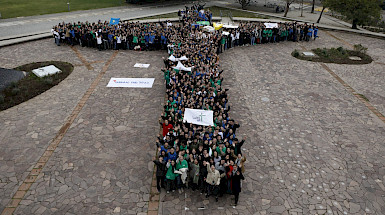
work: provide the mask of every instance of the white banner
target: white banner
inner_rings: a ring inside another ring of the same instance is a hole
[[[171,55],[168,59],[171,61],[175,62],[176,60],[175,56]]]
[[[202,110],[200,109],[195,109],[185,108],[184,117],[184,122],[186,122],[199,125],[208,126],[212,126],[214,125],[213,120],[213,111]]]
[[[267,28],[278,28],[278,23],[264,23],[264,24],[266,27]]]
[[[33,73],[37,76],[41,78],[42,77],[55,74],[60,72],[62,71],[53,65],[49,65],[49,66],[44,67],[32,70]]]
[[[149,64],[145,64],[137,63],[133,66],[139,68],[147,68],[151,65]]]
[[[227,28],[234,29],[238,28],[238,26],[232,25],[228,25],[225,24],[224,23],[223,28]]]
[[[152,88],[153,83],[155,78],[111,78],[107,86],[108,87],[120,87],[139,88]]]
[[[191,71],[192,69],[192,67],[185,67],[179,60],[177,66],[171,67],[174,69],[185,71]]]

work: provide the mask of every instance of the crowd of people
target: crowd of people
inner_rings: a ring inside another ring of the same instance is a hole
[[[238,28],[220,30],[211,32],[203,30],[202,26],[196,25],[197,21],[211,21],[212,14],[208,11],[201,11],[201,7],[195,6],[180,11],[181,21],[176,23],[167,22],[155,23],[122,22],[117,25],[111,25],[107,22],[87,23],[62,23],[54,27],[55,42],[59,45],[64,42],[73,45],[79,45],[98,48],[99,50],[110,49],[127,49],[144,50],[167,49],[169,54],[178,59],[185,57],[183,65],[192,70],[184,71],[175,68],[178,62],[168,58],[164,59],[165,66],[162,70],[165,80],[167,99],[159,122],[162,127],[162,132],[155,141],[158,151],[157,156],[153,160],[156,165],[157,188],[160,193],[163,187],[167,193],[177,191],[181,193],[186,189],[191,189],[209,197],[214,196],[217,202],[220,196],[232,193],[235,197],[234,205],[237,205],[244,177],[246,156],[242,153],[242,147],[247,137],[240,138],[235,134],[240,125],[229,116],[230,107],[227,92],[222,86],[223,81],[221,68],[219,64],[219,54],[225,50],[236,46],[253,45],[263,43],[276,43],[286,41],[308,41],[317,38],[318,27],[305,24],[295,23],[278,23],[276,27],[268,28],[261,22],[241,22]],[[204,126],[183,122],[185,108],[209,110],[213,111],[214,126]]]
[[[78,45],[96,48],[100,51],[108,49],[149,50],[155,50],[166,49],[170,41],[169,39],[178,27],[169,21],[156,23],[122,22],[116,25],[112,25],[107,21],[99,21],[95,23],[84,22],[70,23],[61,23],[53,27],[51,31],[57,45],[64,43],[71,45]],[[267,28],[263,22],[240,22],[238,28],[234,29],[221,29],[216,36],[220,38],[217,42],[219,47],[219,53],[229,48],[245,45],[254,45],[264,43],[275,43],[285,41],[309,41],[318,37],[318,26],[303,23],[291,22],[277,23],[277,27]],[[211,25],[212,21],[212,13],[208,10],[204,11],[202,5],[195,5],[190,8],[186,6],[186,8],[178,12],[181,21],[182,27],[188,27],[189,31],[197,38],[201,37],[204,38],[212,34],[202,31],[201,26],[196,24],[197,21],[208,21]]]

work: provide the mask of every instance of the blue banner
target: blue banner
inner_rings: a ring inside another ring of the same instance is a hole
[[[110,23],[110,25],[115,25],[119,23],[120,19],[121,18],[111,18]]]

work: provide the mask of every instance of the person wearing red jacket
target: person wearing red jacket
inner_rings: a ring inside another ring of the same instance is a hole
[[[165,120],[163,124],[162,123],[163,131],[163,137],[166,136],[169,131],[173,129],[173,125],[171,124],[169,124],[168,120]]]

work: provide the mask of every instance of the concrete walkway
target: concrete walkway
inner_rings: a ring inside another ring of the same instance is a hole
[[[123,20],[128,20],[176,12],[185,5],[174,5],[151,6],[143,7],[135,5],[129,7],[121,7],[83,11],[28,17],[8,19],[0,21],[0,47],[40,39],[51,37],[50,28],[60,22],[72,22],[83,21],[96,22],[99,20],[108,20],[112,17],[119,17]],[[260,15],[271,17],[273,19],[254,19],[250,18],[234,17],[234,21],[254,20],[255,21],[268,21],[289,20],[293,21],[314,23],[318,18],[318,13],[312,14],[307,11],[304,12],[305,16],[300,18],[300,11],[296,10],[288,12],[288,17],[283,17],[282,14],[263,12],[258,12],[250,10],[243,10],[239,9],[239,4],[231,3],[227,1],[212,1],[206,3],[206,7],[216,6],[254,13]],[[364,29],[356,30],[350,28],[350,24],[324,14],[322,21],[318,26],[324,29],[354,33],[379,38],[385,38],[385,34],[371,32]],[[231,22],[224,17],[223,22]],[[251,10],[254,7],[250,6]]]

